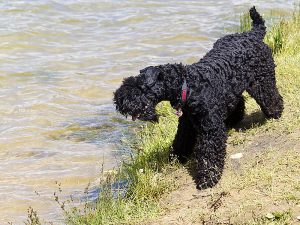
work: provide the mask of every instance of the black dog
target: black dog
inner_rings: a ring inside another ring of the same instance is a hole
[[[283,110],[283,100],[276,87],[275,72],[275,66],[271,50],[263,41],[266,31],[265,22],[253,6],[250,10],[250,16],[253,22],[251,31],[242,33],[228,35],[216,41],[212,49],[198,62],[191,65],[171,64],[148,67],[140,71],[139,76],[125,78],[121,86],[114,94],[114,101],[117,111],[126,116],[131,115],[133,120],[138,119],[146,121],[158,121],[158,116],[155,111],[155,106],[161,101],[170,101],[173,108],[177,109],[180,117],[177,134],[173,143],[173,152],[182,163],[194,151],[197,164],[197,189],[213,187],[220,179],[224,165],[227,134],[226,126],[234,125],[243,119],[245,105],[242,94],[245,90],[253,97],[260,106],[267,118],[279,118]]]

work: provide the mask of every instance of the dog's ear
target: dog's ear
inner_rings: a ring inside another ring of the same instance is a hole
[[[152,86],[158,81],[162,81],[163,79],[163,75],[162,71],[159,68],[151,66],[140,71],[140,73],[145,75],[145,82],[147,85],[148,86]]]

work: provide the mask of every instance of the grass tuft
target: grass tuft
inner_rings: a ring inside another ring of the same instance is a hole
[[[140,127],[136,135],[136,140],[132,148],[137,150],[136,154],[130,162],[124,162],[121,168],[117,172],[111,173],[105,176],[101,183],[102,191],[96,204],[86,204],[82,211],[75,207],[65,212],[69,224],[127,224],[138,223],[158,215],[160,211],[159,201],[162,195],[171,191],[176,188],[176,182],[170,178],[171,171],[174,171],[179,165],[174,161],[170,162],[168,152],[176,131],[177,119],[168,103],[164,102],[157,105],[157,110],[161,116],[159,124],[155,124],[148,123]],[[119,194],[111,187],[116,184],[120,180],[125,180],[129,181],[125,197],[123,196],[124,190],[120,190]]]
[[[251,30],[252,26],[252,21],[250,17],[250,13],[248,12],[241,14],[240,17],[240,26],[239,26],[237,31],[242,33],[243,32]]]
[[[300,5],[295,7],[294,11],[289,20],[284,19],[282,18],[279,23],[273,25],[269,31],[268,31],[264,41],[270,46],[274,54],[280,53],[281,51],[288,52],[291,54],[297,54],[297,47],[300,43],[299,31],[300,27]],[[251,27],[252,20],[251,20],[249,12],[240,15],[240,25],[238,31],[241,32],[250,31]]]

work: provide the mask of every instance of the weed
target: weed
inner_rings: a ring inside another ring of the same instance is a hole
[[[41,225],[41,223],[36,211],[33,211],[35,210],[31,207],[29,207],[27,211],[28,213],[28,217],[26,222],[24,223],[27,225]]]

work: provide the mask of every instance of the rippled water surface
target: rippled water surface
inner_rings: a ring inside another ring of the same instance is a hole
[[[133,125],[115,113],[111,100],[113,92],[125,76],[136,75],[138,71],[146,66],[174,62],[192,63],[199,59],[212,45],[215,40],[238,24],[238,14],[248,9],[254,3],[261,12],[268,13],[272,8],[275,14],[293,8],[293,1],[278,0],[268,1],[248,1],[244,0],[232,1],[169,1],[114,0],[110,1],[72,0],[56,1],[44,0],[12,1],[0,1],[0,137],[0,225],[11,221],[18,225],[26,220],[26,210],[31,204],[43,219],[57,222],[61,214],[60,209],[53,200],[53,193],[56,189],[55,181],[61,182],[65,196],[82,190],[88,183],[96,180],[103,165],[107,169],[117,165],[124,150],[118,143]]]

